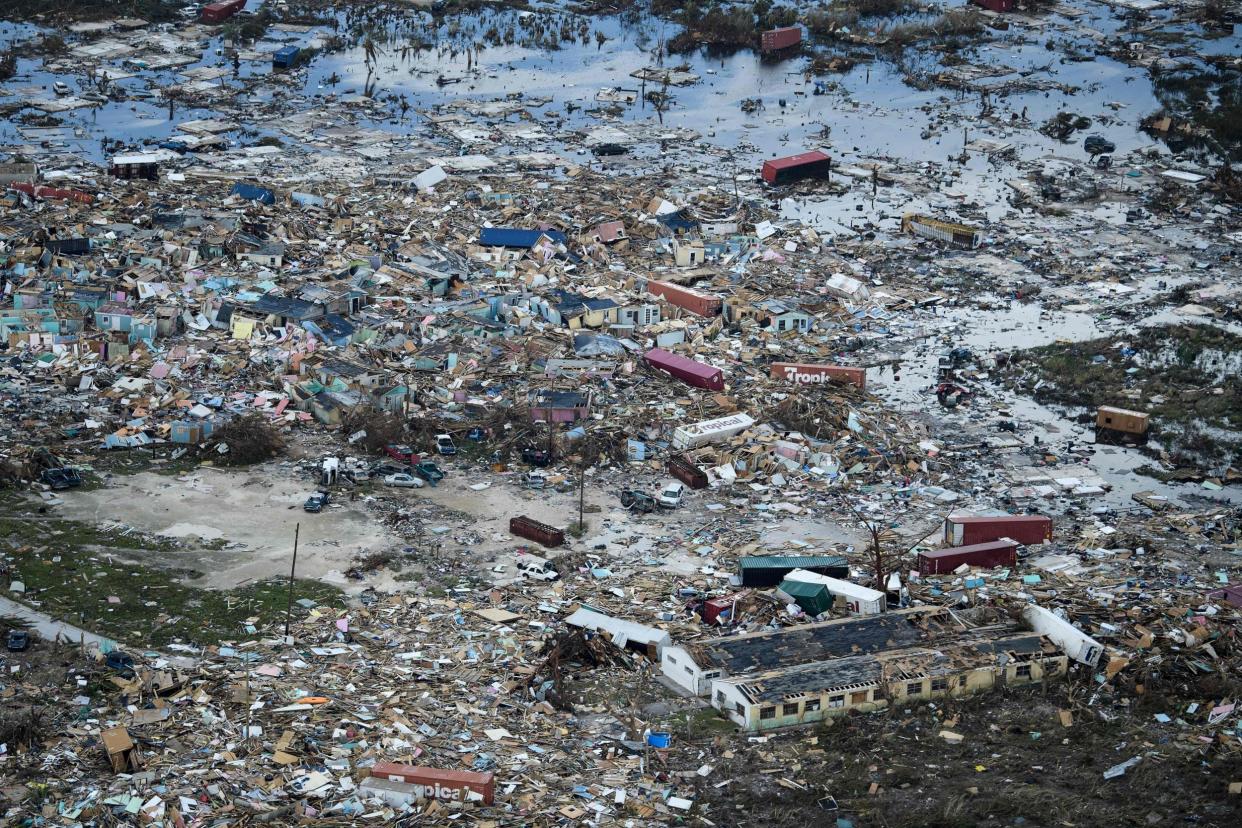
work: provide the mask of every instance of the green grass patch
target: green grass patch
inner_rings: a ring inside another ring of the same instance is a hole
[[[173,642],[201,645],[256,638],[283,623],[288,599],[288,580],[274,579],[226,591],[201,589],[182,583],[193,571],[157,567],[134,560],[151,554],[172,553],[189,560],[190,554],[169,542],[134,533],[124,534],[80,522],[7,516],[0,519],[0,533],[10,541],[6,554],[10,579],[25,583],[24,600],[44,612],[79,627],[131,645],[157,647]],[[293,600],[308,598],[328,607],[344,605],[343,592],[333,586],[310,580],[294,580]],[[306,610],[294,604],[294,619],[304,615]]]
[[[1229,361],[1242,351],[1242,337],[1208,325],[1181,325],[1139,329],[1128,334],[1076,343],[1058,343],[1015,353],[1002,376],[1012,388],[1027,392],[1037,401],[1084,409],[1079,413],[1090,418],[1098,406],[1106,404],[1150,413],[1152,434],[1183,443],[1189,453],[1221,454],[1238,451],[1236,445],[1205,444],[1201,426],[1228,431],[1242,431],[1242,379]]]

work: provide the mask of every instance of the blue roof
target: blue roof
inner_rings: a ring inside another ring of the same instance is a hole
[[[288,59],[297,55],[299,51],[299,47],[295,46],[287,46],[280,49],[274,53],[274,57],[280,59]]]
[[[566,243],[567,239],[565,235],[559,231],[549,229],[545,231],[534,229],[530,230],[515,228],[484,227],[480,229],[479,242],[484,245],[517,248],[529,248],[533,246],[541,235],[545,235],[557,242]]]

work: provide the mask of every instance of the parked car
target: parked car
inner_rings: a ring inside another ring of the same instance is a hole
[[[657,499],[659,506],[666,508],[676,508],[681,505],[686,486],[680,482],[672,482],[665,486],[661,491]]]
[[[135,662],[132,656],[119,650],[115,650],[107,654],[105,661],[105,666],[126,678],[132,678],[135,674],[134,666]]]
[[[548,466],[551,461],[551,457],[548,451],[529,446],[522,449],[521,454],[522,461],[534,467],[543,468]]]
[[[401,444],[390,444],[384,447],[384,452],[390,457],[397,461],[408,465],[417,460],[417,456],[411,447]]]
[[[372,467],[371,474],[375,476],[382,477],[394,474],[409,473],[409,465],[400,465],[389,462],[381,462]]]
[[[29,646],[29,633],[23,630],[14,629],[8,632],[7,641],[7,649],[12,652],[19,652],[27,650]]]
[[[437,452],[442,455],[447,456],[454,456],[457,452],[457,448],[450,434],[438,434],[435,438]]]
[[[60,81],[57,81],[52,84],[53,92],[58,96],[66,96],[72,93],[71,88],[66,84]]]
[[[45,469],[41,474],[41,480],[55,490],[62,490],[79,486],[83,483],[78,470],[67,467],[57,468]]]
[[[521,481],[524,488],[540,490],[545,488],[547,484],[547,473],[537,470],[522,474]]]
[[[620,498],[622,506],[633,511],[649,513],[656,509],[656,502],[655,498],[644,492],[628,489],[626,489],[621,492]]]
[[[414,473],[421,477],[433,486],[445,477],[445,473],[436,463],[429,461],[423,461],[414,465],[413,469]]]
[[[393,487],[412,488],[421,488],[426,485],[426,481],[419,477],[408,473],[397,473],[384,476],[383,481],[384,485]]]
[[[321,512],[330,500],[328,493],[320,491],[313,494],[304,502],[303,508],[306,512],[317,513]]]

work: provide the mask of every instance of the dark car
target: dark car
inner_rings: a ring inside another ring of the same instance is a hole
[[[532,447],[527,447],[522,449],[521,454],[522,461],[532,466],[541,468],[546,467],[550,464],[551,460],[549,452],[543,449],[539,449]]]
[[[304,511],[308,512],[317,513],[322,511],[329,501],[329,495],[325,492],[314,492],[305,502],[303,506]]]
[[[106,667],[116,672],[123,677],[130,678],[135,675],[134,665],[135,663],[133,657],[119,650],[115,650],[107,654],[105,661]]]
[[[7,637],[7,649],[12,652],[19,652],[27,650],[29,646],[29,633],[22,630],[10,630]]]
[[[411,470],[409,465],[400,465],[388,462],[382,462],[372,467],[371,471],[373,476],[382,477],[397,474],[407,473]]]
[[[626,489],[621,492],[620,498],[622,506],[633,511],[648,513],[656,510],[656,503],[655,498],[644,492],[628,489]]]
[[[592,153],[597,156],[617,156],[626,154],[629,152],[628,148],[620,144],[614,143],[605,143],[597,146],[592,149]]]
[[[1116,151],[1115,144],[1102,136],[1098,135],[1090,135],[1084,141],[1084,148],[1090,155],[1110,154]]]
[[[78,470],[68,467],[57,468],[45,469],[41,474],[41,480],[55,490],[62,490],[79,486],[83,483]]]
[[[445,477],[445,473],[436,463],[429,461],[423,461],[413,466],[413,472],[425,480],[434,487],[437,483]]]

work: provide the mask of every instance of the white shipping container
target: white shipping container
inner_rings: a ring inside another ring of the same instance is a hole
[[[755,422],[751,417],[745,414],[735,414],[729,416],[679,427],[673,431],[672,446],[675,450],[682,451],[695,448],[726,439],[740,433],[753,426]]]

